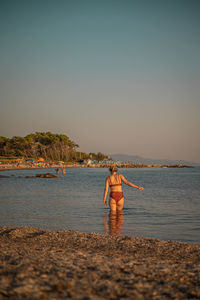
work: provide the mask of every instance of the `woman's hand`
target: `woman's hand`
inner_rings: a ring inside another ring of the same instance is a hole
[[[104,200],[104,206],[108,205],[107,204],[107,202],[105,198]]]
[[[142,187],[138,187],[139,190],[144,190],[144,188]]]

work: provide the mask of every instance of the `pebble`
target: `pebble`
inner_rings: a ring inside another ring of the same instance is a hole
[[[14,228],[5,226],[0,228],[0,299],[70,299],[78,300],[83,299],[97,300],[102,299],[137,299],[142,300],[151,299],[155,300],[160,299],[200,299],[200,245],[144,238],[114,237],[93,233],[84,233],[68,230],[50,231],[34,228]]]

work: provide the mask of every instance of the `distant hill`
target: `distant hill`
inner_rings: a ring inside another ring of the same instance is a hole
[[[189,161],[178,160],[160,159],[145,158],[137,155],[116,154],[110,154],[109,156],[114,160],[118,160],[124,162],[130,162],[142,164],[165,164],[169,165],[174,164],[180,164],[195,166],[200,165],[200,164]]]

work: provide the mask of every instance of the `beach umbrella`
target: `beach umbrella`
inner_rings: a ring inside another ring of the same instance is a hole
[[[27,159],[24,161],[28,162],[31,161],[29,162],[33,162],[33,159]]]
[[[44,159],[40,157],[38,160],[39,161],[43,162],[44,160]]]

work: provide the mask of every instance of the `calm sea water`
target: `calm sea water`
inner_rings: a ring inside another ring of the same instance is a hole
[[[151,237],[166,240],[172,240],[196,243],[200,243],[200,167],[189,169],[158,169],[154,168],[132,169],[120,169],[120,172],[130,181],[145,188],[142,192],[127,186],[123,184],[123,190],[125,198],[125,203],[123,213],[116,215],[110,215],[109,208],[103,206],[103,192],[105,179],[109,174],[107,169],[77,168],[72,168],[66,169],[66,174],[54,179],[28,178],[24,178],[39,173],[51,172],[55,174],[55,169],[43,170],[27,170],[9,171],[1,172],[0,175],[8,175],[12,177],[0,179],[0,226],[32,226],[50,230],[67,229],[89,232],[106,233],[113,235],[126,235],[140,237]]]

